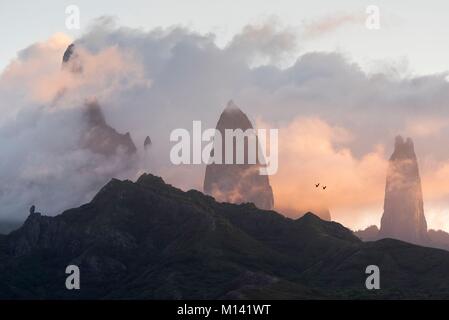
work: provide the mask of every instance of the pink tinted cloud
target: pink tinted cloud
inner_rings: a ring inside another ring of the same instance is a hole
[[[363,215],[363,208],[375,206],[383,201],[387,160],[383,146],[378,146],[370,152],[357,159],[348,147],[344,147],[354,138],[350,132],[344,128],[331,125],[317,117],[299,117],[284,127],[279,129],[279,169],[276,175],[270,176],[270,181],[274,191],[276,209],[289,216],[296,217],[307,211],[322,210],[329,207],[334,220],[338,221],[351,219],[353,215]],[[316,188],[315,183],[320,183],[320,187]],[[327,186],[326,190],[321,189],[323,185]],[[362,217],[353,217],[360,220]],[[358,213],[354,208],[359,208]]]
[[[304,37],[309,38],[315,38],[335,31],[341,28],[346,25],[355,24],[363,24],[363,16],[355,14],[349,14],[337,14],[325,17],[321,19],[305,24],[304,31]]]

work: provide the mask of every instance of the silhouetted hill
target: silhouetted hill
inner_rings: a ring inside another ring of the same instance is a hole
[[[324,221],[310,213],[297,220],[287,218],[273,211],[260,210],[252,204],[237,204],[220,203],[197,191],[184,192],[164,183],[162,179],[145,173],[136,182],[113,180],[103,187],[90,203],[67,211],[55,217],[47,217],[36,212],[31,214],[21,228],[6,236],[0,236],[0,298],[88,298],[190,299],[253,298],[259,299],[344,298],[371,298],[388,297],[407,298],[430,297],[449,297],[449,252],[421,247],[394,240],[364,243],[338,223]],[[381,290],[374,292],[365,289],[365,267],[371,264],[379,265],[381,272]],[[79,265],[81,272],[81,291],[65,289],[65,267],[70,264]]]
[[[435,230],[431,229],[429,230],[428,231],[428,235],[430,242],[429,246],[442,249],[449,250],[449,233],[446,232],[441,230]]]
[[[441,230],[437,230],[429,229],[427,232],[427,242],[421,244],[421,245],[434,248],[443,249],[449,251],[449,233]],[[373,225],[366,228],[367,229],[359,230],[355,231],[354,234],[363,241],[373,241],[380,240],[386,238],[381,235],[377,226]]]

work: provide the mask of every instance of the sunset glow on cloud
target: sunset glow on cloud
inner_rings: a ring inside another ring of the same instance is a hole
[[[0,170],[0,177],[15,182],[1,190],[0,202],[6,210],[2,213],[7,218],[23,217],[30,202],[38,202],[53,215],[67,207],[85,202],[110,174],[124,178],[135,179],[139,173],[150,170],[183,189],[195,188],[200,190],[204,173],[204,165],[175,167],[168,162],[168,134],[173,128],[190,127],[192,120],[201,120],[212,129],[228,99],[234,99],[258,126],[262,123],[279,130],[279,171],[270,178],[275,200],[275,209],[291,217],[297,217],[307,211],[329,209],[334,220],[355,229],[379,223],[382,211],[387,162],[392,150],[394,137],[402,133],[413,137],[420,166],[426,212],[430,228],[449,230],[444,217],[449,218],[449,168],[449,152],[443,148],[449,128],[449,113],[443,108],[449,101],[449,85],[442,74],[397,79],[381,73],[368,75],[355,63],[338,53],[305,52],[292,65],[279,68],[279,60],[292,54],[300,41],[290,31],[271,25],[247,26],[226,47],[218,48],[211,35],[204,36],[183,28],[158,29],[146,32],[104,24],[100,22],[76,41],[77,57],[82,63],[82,72],[76,73],[61,67],[62,55],[72,40],[63,34],[57,34],[46,41],[39,42],[19,52],[18,57],[3,70],[0,77],[1,108],[4,115],[1,125],[0,138],[6,147],[2,153],[3,166]],[[78,149],[77,138],[81,129],[83,104],[94,96],[102,107],[107,121],[120,132],[129,132],[139,147],[148,134],[154,142],[150,156],[138,150],[131,168]],[[354,20],[348,16],[313,27],[323,31]],[[81,171],[89,177],[88,182],[76,178]],[[313,185],[319,182],[328,186],[324,192]],[[43,200],[59,195],[60,202]],[[49,181],[46,191],[36,187]],[[93,164],[92,171],[85,170],[87,164]],[[55,141],[55,134],[65,140]],[[23,157],[32,150],[33,157]]]

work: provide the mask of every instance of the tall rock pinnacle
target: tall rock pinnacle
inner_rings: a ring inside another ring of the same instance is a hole
[[[259,175],[260,161],[254,165],[247,162],[248,157],[247,148],[245,148],[245,160],[243,164],[225,164],[207,164],[204,183],[204,192],[215,197],[218,201],[236,203],[252,202],[259,208],[268,210],[273,209],[274,205],[273,193],[269,182],[268,175]],[[242,129],[243,131],[254,128],[247,116],[230,100],[227,106],[220,117],[216,128],[221,134],[223,138],[222,152],[223,160],[225,156],[225,129]],[[247,140],[244,145],[247,146]]]
[[[397,136],[395,142],[395,148],[393,153],[390,158],[386,181],[384,208],[384,212],[381,221],[380,235],[382,238],[389,237],[417,244],[423,244],[427,243],[427,225],[424,213],[422,189],[417,160],[412,140],[408,137],[405,141],[401,136]]]

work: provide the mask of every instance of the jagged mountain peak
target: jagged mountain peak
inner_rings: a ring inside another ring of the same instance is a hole
[[[84,117],[85,127],[80,140],[81,147],[88,149],[94,152],[108,156],[114,155],[119,151],[124,151],[125,155],[131,155],[136,153],[137,149],[133,141],[129,132],[121,134],[109,125],[107,123],[100,105],[96,99],[89,99],[85,105],[86,109],[83,115]]]
[[[137,179],[136,183],[140,185],[151,186],[157,187],[164,186],[171,186],[167,184],[166,184],[162,177],[156,176],[149,173],[144,173]]]
[[[224,129],[240,129],[244,130],[253,128],[251,122],[246,114],[231,100],[230,100],[225,108],[221,114],[219,119],[217,123],[217,128],[224,136]]]
[[[414,149],[414,144],[411,138],[407,137],[404,141],[404,139],[401,135],[397,135],[395,139],[394,151],[390,159],[392,160],[399,159],[416,158],[415,152]]]
[[[311,212],[307,212],[301,217],[297,219],[315,220],[318,219],[318,220],[322,220],[317,215]]]

